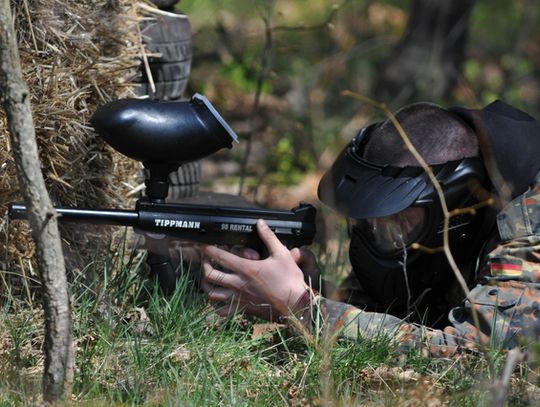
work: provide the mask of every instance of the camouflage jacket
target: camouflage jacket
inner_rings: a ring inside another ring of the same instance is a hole
[[[407,323],[391,315],[363,311],[351,305],[317,296],[315,309],[329,332],[336,333],[349,338],[373,338],[380,335],[385,335],[395,340],[398,346],[405,349],[427,345],[430,354],[445,356],[464,349],[477,349],[479,345],[491,347],[508,348],[540,338],[540,174],[538,174],[534,186],[512,201],[498,214],[497,223],[502,243],[488,255],[487,263],[490,275],[473,288],[462,305],[451,310],[449,316],[450,325],[442,330],[436,330],[414,324]]]

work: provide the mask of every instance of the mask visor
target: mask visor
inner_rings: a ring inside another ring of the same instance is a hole
[[[354,141],[344,149],[333,165],[322,178],[318,188],[319,199],[328,206],[335,209],[349,218],[363,219],[383,217],[397,213],[411,206],[421,194],[424,195],[433,189],[426,174],[421,167],[402,167],[382,166],[371,163],[357,156],[353,149]]]

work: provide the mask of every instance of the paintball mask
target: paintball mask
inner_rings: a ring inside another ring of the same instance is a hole
[[[444,218],[437,193],[426,173],[420,166],[409,166],[401,167],[375,164],[363,158],[364,149],[377,123],[361,130],[341,153],[319,184],[318,194],[321,201],[347,217],[351,240],[350,259],[355,273],[365,290],[370,293],[378,305],[377,311],[391,311],[397,314],[408,304],[428,292],[436,293],[436,287],[447,285],[451,273],[444,253],[429,254],[425,251],[410,249],[413,242],[432,249],[442,247]],[[487,177],[480,157],[470,157],[430,167],[442,187],[449,210],[468,207],[477,202],[473,191],[487,183]],[[467,213],[452,217],[448,228],[452,251],[457,261],[468,258],[477,247],[475,243],[482,216]]]

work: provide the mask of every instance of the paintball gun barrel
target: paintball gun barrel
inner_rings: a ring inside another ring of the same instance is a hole
[[[311,244],[315,233],[315,208],[311,205],[303,203],[290,210],[224,207],[205,205],[145,202],[139,199],[135,210],[101,209],[55,208],[61,222],[130,226],[143,233],[163,234],[181,240],[220,245],[240,245],[255,248],[261,248],[262,244],[255,227],[258,218],[264,219],[283,244],[290,248]],[[8,214],[11,219],[26,219],[26,208],[23,204],[13,203],[9,205]]]

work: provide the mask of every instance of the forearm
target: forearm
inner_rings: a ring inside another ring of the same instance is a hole
[[[308,314],[303,314],[304,327],[312,333],[318,329],[323,336],[330,337],[338,336],[354,340],[383,338],[387,338],[396,348],[400,352],[407,352],[408,350],[421,348],[436,356],[447,356],[454,353],[461,347],[463,341],[458,341],[457,338],[445,331],[435,330],[419,325],[407,323],[400,319],[391,315],[381,313],[367,312],[346,303],[330,300],[320,296],[315,296]]]

